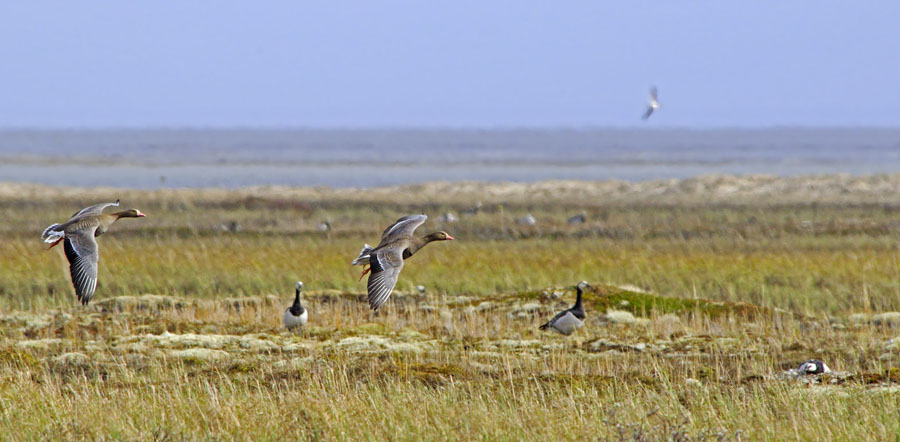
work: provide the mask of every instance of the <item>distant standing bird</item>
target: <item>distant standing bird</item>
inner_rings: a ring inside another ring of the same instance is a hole
[[[586,222],[586,213],[583,211],[577,215],[571,217],[567,220],[568,224],[582,224]]]
[[[83,209],[77,212],[66,222],[62,224],[54,224],[48,227],[43,231],[42,238],[46,243],[52,243],[48,250],[64,240],[64,249],[66,257],[70,265],[70,275],[78,300],[84,305],[88,304],[95,292],[98,279],[98,245],[95,238],[106,232],[111,225],[121,218],[130,218],[145,217],[144,213],[137,209],[132,209],[106,214],[101,213],[106,207],[119,205],[119,200],[113,203],[101,203]]]
[[[295,288],[295,298],[293,304],[288,308],[286,310],[283,317],[283,325],[289,330],[294,330],[295,328],[304,326],[307,322],[308,316],[307,310],[301,305],[300,296],[303,285],[302,281],[297,281]]]
[[[535,217],[529,213],[522,217],[516,219],[516,223],[523,225],[529,225],[531,226],[536,225],[537,221]]]
[[[657,89],[654,85],[650,91],[650,97],[647,110],[646,111],[642,118],[643,120],[647,120],[651,115],[656,110],[661,106],[658,100],[658,93]]]
[[[476,206],[474,206],[470,208],[461,210],[460,213],[463,215],[477,215],[480,211],[483,205],[481,201],[477,201],[475,205]]]
[[[802,374],[820,374],[832,372],[830,369],[823,361],[814,359],[803,362],[798,368],[798,372]]]
[[[366,244],[352,264],[356,265],[371,266],[362,272],[360,279],[371,270],[367,285],[368,299],[371,308],[376,311],[386,302],[397,282],[399,274],[403,267],[404,261],[430,242],[435,241],[454,240],[452,236],[442,231],[432,233],[423,237],[413,237],[414,231],[426,221],[427,216],[423,214],[406,216],[399,219],[384,231],[380,243],[374,248]]]
[[[331,231],[332,227],[332,225],[330,219],[327,219],[323,221],[317,226],[318,231],[327,232]]]
[[[577,294],[575,303],[572,307],[557,314],[550,320],[538,328],[543,331],[550,327],[555,331],[564,335],[569,335],[584,325],[585,315],[582,304],[582,300],[583,290],[590,285],[586,281],[581,281],[576,287]]]

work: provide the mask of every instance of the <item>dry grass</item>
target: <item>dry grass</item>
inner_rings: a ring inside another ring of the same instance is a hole
[[[653,440],[662,439],[890,439],[900,432],[897,410],[900,355],[900,318],[876,315],[900,308],[894,208],[878,204],[770,205],[761,204],[651,205],[618,201],[615,208],[565,198],[486,204],[482,213],[445,226],[437,221],[439,213],[467,207],[463,200],[433,198],[426,203],[400,203],[374,208],[354,198],[258,197],[220,192],[124,192],[123,200],[151,214],[147,219],[122,221],[101,239],[101,286],[91,308],[74,307],[60,252],[44,252],[38,232],[89,202],[112,198],[113,191],[83,193],[74,203],[53,192],[0,197],[5,242],[0,252],[0,427],[5,437],[25,439],[276,439],[577,439]],[[426,229],[446,228],[459,240],[428,247],[405,268],[395,300],[382,315],[373,315],[359,298],[363,287],[348,264],[363,242],[376,242],[380,229],[399,215],[424,211],[432,215]],[[572,292],[555,293],[583,278],[598,286],[587,298],[588,325],[569,338],[539,333],[536,325],[572,300]],[[311,323],[300,335],[285,333],[279,323],[296,278],[306,282]],[[815,356],[843,374],[799,381],[778,376],[785,370]],[[634,324],[615,323],[603,319],[609,308],[634,313]],[[601,282],[626,283],[673,298],[630,292]],[[513,219],[529,211],[540,220],[537,226],[518,226]],[[564,219],[585,208],[589,223],[569,226]],[[326,235],[314,227],[327,216],[336,228]],[[763,309],[742,304],[694,302],[694,298],[753,303]],[[233,220],[242,227],[236,234],[219,229]],[[414,294],[417,283],[427,286],[426,295]],[[147,293],[169,296],[126,298]]]

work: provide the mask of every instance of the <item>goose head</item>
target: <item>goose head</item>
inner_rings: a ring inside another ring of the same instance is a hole
[[[455,240],[452,236],[446,232],[442,231],[438,231],[430,234],[425,237],[426,240],[430,242],[432,241],[436,241]]]
[[[134,218],[140,217],[144,217],[147,215],[137,209],[129,209],[119,213],[119,217]]]

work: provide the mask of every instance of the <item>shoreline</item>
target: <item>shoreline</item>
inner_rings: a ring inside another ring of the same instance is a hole
[[[900,174],[868,175],[833,174],[784,177],[769,175],[704,175],[682,179],[660,179],[640,181],[610,180],[591,181],[577,180],[550,180],[531,182],[436,181],[389,186],[363,187],[293,186],[269,185],[228,188],[218,187],[138,189],[103,186],[98,187],[58,186],[20,182],[0,182],[0,200],[63,198],[101,198],[107,195],[123,194],[160,199],[170,197],[207,199],[254,198],[290,199],[310,201],[433,202],[456,204],[481,202],[485,204],[527,203],[578,203],[590,206],[616,204],[660,204],[664,205],[697,204],[900,204]]]

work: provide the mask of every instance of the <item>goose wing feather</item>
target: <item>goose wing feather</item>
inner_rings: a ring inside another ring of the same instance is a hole
[[[91,299],[96,289],[98,277],[98,247],[94,235],[96,227],[90,229],[75,231],[66,235],[64,243],[64,249],[66,257],[69,263],[71,279],[78,299],[83,305],[87,305]]]

